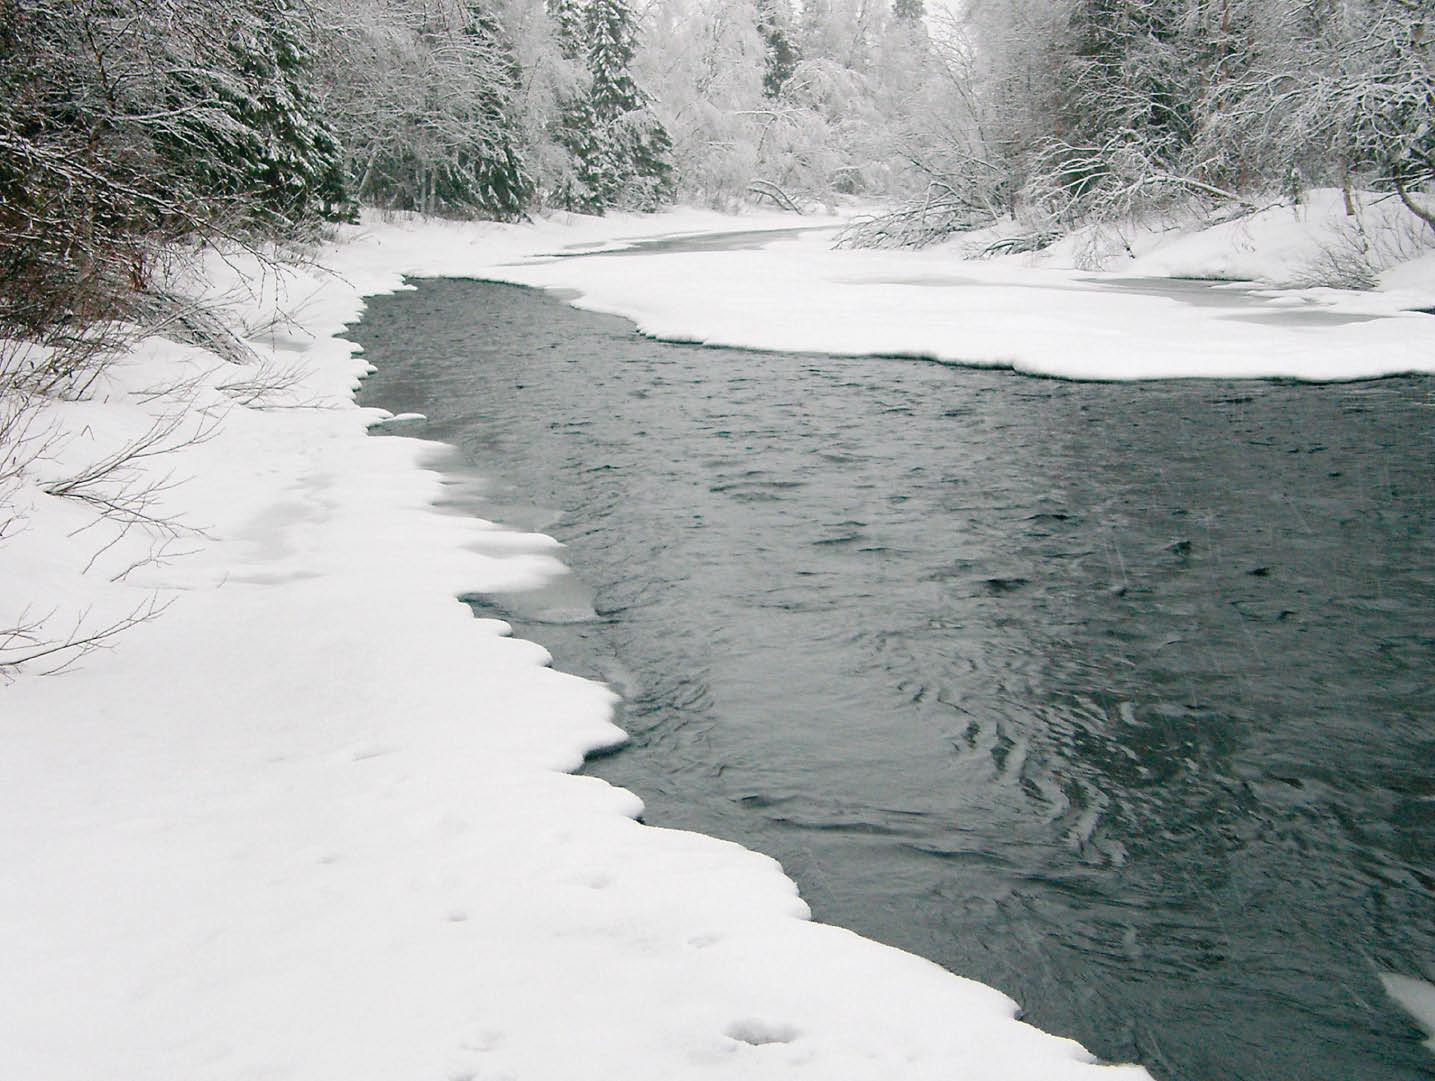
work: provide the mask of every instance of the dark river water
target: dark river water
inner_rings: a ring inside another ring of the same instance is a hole
[[[477,282],[439,281],[374,301],[353,336],[380,370],[364,385],[364,402],[431,419],[389,428],[454,444],[456,509],[556,535],[576,576],[541,595],[473,599],[552,651],[558,667],[608,681],[625,697],[619,718],[632,744],[588,767],[646,800],[648,821],[728,837],[779,858],[820,918],[918,953],[1014,995],[1033,1023],[1172,1081],[1410,1081],[1435,1075],[1419,1029],[1382,991],[1380,973],[1435,978],[1435,381],[1413,377],[1325,387],[1275,382],[1073,383],[915,361],[721,350],[643,340],[626,321],[579,312],[540,292]]]

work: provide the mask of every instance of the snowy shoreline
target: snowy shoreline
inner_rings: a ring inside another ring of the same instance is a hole
[[[1397,261],[1370,292],[1287,284],[1341,260],[1352,238],[1336,192],[1323,191],[1298,208],[1278,207],[1215,228],[1184,233],[1150,230],[1122,239],[1120,257],[1111,254],[1112,238],[1087,233],[1034,255],[985,260],[962,259],[966,239],[919,251],[830,250],[831,232],[779,240],[759,251],[674,253],[647,260],[597,258],[489,268],[471,276],[580,293],[576,307],[630,318],[643,334],[664,340],[767,350],[932,359],[957,365],[1008,368],[1028,374],[1087,380],[1190,378],[1289,378],[1311,381],[1344,381],[1435,370],[1435,246],[1410,226],[1404,209],[1388,201],[1368,207],[1366,242]],[[1108,249],[1100,270],[1078,269],[1094,249]]]
[[[6,619],[45,609],[97,622],[156,597],[170,607],[60,677],[21,676],[3,689],[5,735],[0,946],[6,957],[0,1075],[38,1079],[205,1078],[675,1079],[696,1076],[850,1079],[1147,1077],[1139,1067],[1097,1067],[1079,1047],[1018,1022],[1010,999],[912,956],[807,920],[807,908],[774,861],[712,838],[637,825],[638,798],[573,771],[588,752],[617,741],[607,689],[552,670],[542,647],[508,637],[506,624],[472,617],[456,596],[538,585],[562,570],[556,541],[440,512],[434,443],[365,434],[386,415],[352,402],[366,365],[341,336],[369,296],[402,288],[404,275],[472,276],[581,291],[580,306],[623,314],[658,336],[769,348],[918,353],[1012,362],[1012,318],[1020,319],[1021,370],[1089,377],[1267,374],[1339,379],[1435,368],[1435,320],[1417,314],[1311,328],[1243,324],[1160,297],[1101,292],[1079,273],[998,263],[956,267],[966,290],[940,288],[954,270],[952,253],[824,252],[820,239],[783,240],[764,252],[541,260],[562,247],[665,234],[806,225],[775,214],[739,220],[689,210],[650,218],[577,219],[518,226],[372,222],[320,256],[339,276],[298,269],[252,296],[254,267],[214,260],[210,288],[242,297],[233,308],[263,362],[300,362],[307,374],[254,408],[234,404],[235,365],[197,347],[148,338],[107,370],[88,401],[54,404],[49,420],[69,431],[16,494],[24,525],[0,547]],[[178,413],[221,421],[146,467],[184,481],[156,491],[156,508],[187,527],[170,552],[138,529],[110,536],[91,507],[44,494],[45,482],[111,451]],[[1298,303],[1359,316],[1397,311],[1428,292],[1426,268],[1378,294],[1299,293]]]

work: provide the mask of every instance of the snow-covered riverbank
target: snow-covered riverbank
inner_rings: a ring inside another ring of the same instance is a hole
[[[19,512],[0,547],[0,628],[42,621],[49,636],[89,633],[155,602],[169,607],[59,677],[24,674],[0,690],[0,858],[7,869],[0,892],[0,1076],[47,1081],[119,1079],[674,1079],[696,1076],[845,1079],[1146,1077],[1141,1069],[1093,1067],[1079,1048],[1017,1022],[1009,999],[920,960],[803,919],[806,908],[773,861],[719,841],[635,824],[639,801],[594,779],[567,775],[587,751],[615,741],[607,690],[545,668],[545,652],[470,614],[456,594],[512,590],[557,572],[555,543],[438,511],[432,445],[364,434],[382,416],[351,401],[364,364],[338,336],[368,295],[401,287],[403,274],[495,277],[582,291],[581,304],[632,316],[650,332],[733,344],[935,354],[1086,375],[1274,373],[1330,378],[1435,367],[1435,320],[1417,315],[1314,326],[1264,323],[1130,289],[1098,291],[1076,271],[1039,271],[1007,263],[954,267],[951,253],[826,253],[822,235],[780,241],[769,251],[551,260],[542,254],[647,235],[793,226],[792,218],[680,214],[520,225],[370,224],[321,256],[340,276],[299,271],[233,303],[264,368],[244,368],[199,348],[150,338],[109,367],[86,401],[53,406],[40,420],[64,432],[18,481],[11,503]],[[1251,304],[1369,314],[1433,301],[1415,273],[1406,292],[1289,295]],[[50,495],[43,489],[157,430],[163,451],[90,485],[100,501]],[[147,523],[116,524],[102,497],[146,491]],[[247,262],[214,262],[213,291],[254,283]]]
[[[970,239],[920,251],[832,251],[830,231],[776,242],[761,251],[672,253],[659,260],[570,259],[531,267],[499,267],[482,275],[533,286],[579,290],[579,307],[625,316],[654,337],[730,346],[857,355],[900,354],[1080,379],[1203,377],[1283,377],[1332,381],[1435,369],[1435,318],[1418,310],[1435,307],[1435,235],[1390,199],[1369,209],[1364,240],[1343,213],[1338,193],[1325,191],[1298,208],[1279,207],[1208,230],[1081,235],[1040,253],[975,261],[960,258]],[[1399,259],[1370,291],[1282,285],[1363,270]],[[1102,271],[1083,270],[1095,249],[1103,252]]]

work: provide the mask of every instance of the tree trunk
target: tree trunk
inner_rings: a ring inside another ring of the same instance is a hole
[[[1397,169],[1394,176],[1394,182],[1399,198],[1404,206],[1433,229],[1435,229],[1435,211],[1421,206],[1415,202],[1406,188],[1403,179]]]

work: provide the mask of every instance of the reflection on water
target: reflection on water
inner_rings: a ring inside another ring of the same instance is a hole
[[[820,917],[912,950],[1014,994],[1037,1026],[1074,1036],[1105,1058],[1143,1061],[1160,1077],[1193,1081],[1429,1078],[1434,1061],[1414,1024],[1383,992],[1381,973],[1435,976],[1435,620],[1431,381],[1407,378],[1336,386],[1210,382],[1078,384],[920,362],[753,353],[652,343],[618,320],[577,312],[531,291],[472,282],[436,282],[372,303],[356,335],[380,370],[365,387],[368,402],[432,417],[422,434],[455,444],[489,484],[463,496],[478,513],[553,533],[583,584],[554,602],[485,597],[568,668],[614,684],[632,745],[590,768],[644,796],[649,821],[731,837],[779,857]]]

